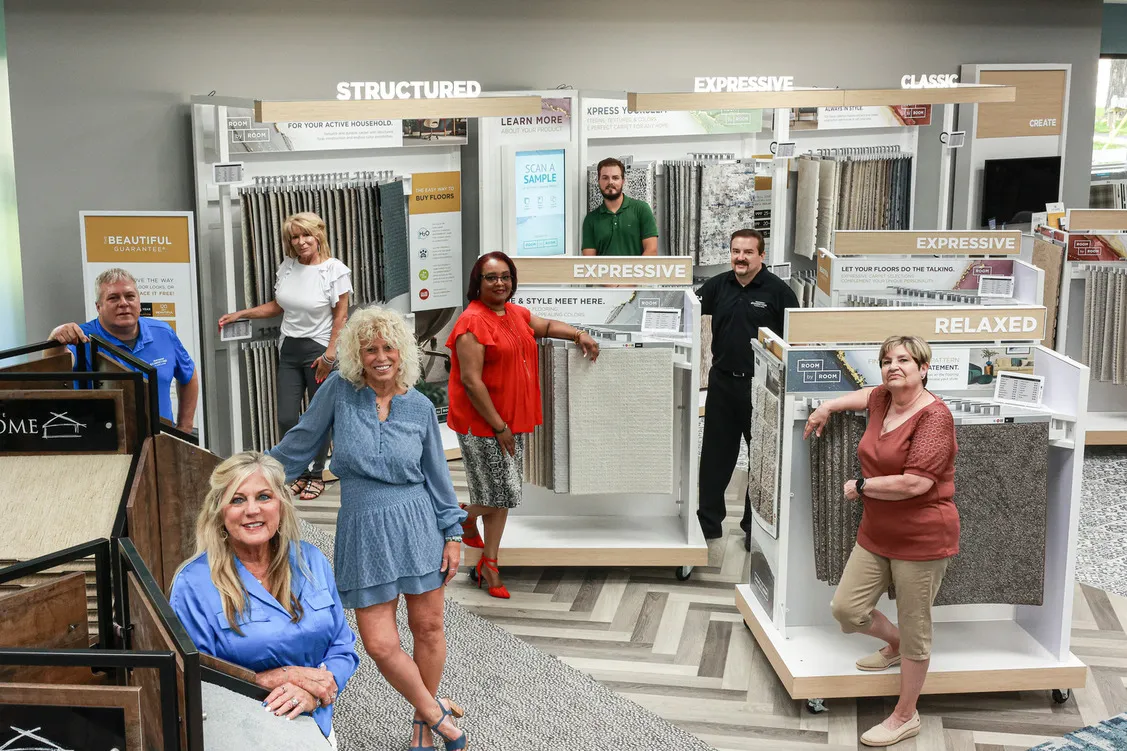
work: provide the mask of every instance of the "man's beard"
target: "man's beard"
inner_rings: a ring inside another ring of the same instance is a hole
[[[605,200],[615,200],[622,195],[622,190],[608,187],[609,188],[601,189],[601,192]]]

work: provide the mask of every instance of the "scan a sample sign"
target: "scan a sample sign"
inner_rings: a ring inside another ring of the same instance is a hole
[[[202,380],[195,245],[193,212],[81,212],[84,292],[87,319],[97,318],[94,283],[99,274],[108,269],[118,267],[129,271],[136,279],[141,305],[141,315],[163,321],[172,327],[191,357]],[[195,423],[202,430],[204,420],[201,388],[200,402],[197,406]],[[176,386],[172,384],[171,393],[174,415],[177,403]]]
[[[518,150],[514,156],[516,244],[518,255],[563,255],[566,249],[566,152],[564,148],[552,149]]]
[[[583,97],[582,101],[583,127],[588,138],[645,137],[658,137],[739,133],[758,133],[762,128],[762,114],[760,110],[712,110],[669,112],[635,112],[629,111],[625,100]]]
[[[411,190],[408,209],[411,269],[411,311],[417,311],[460,306],[463,301],[461,256],[462,252],[460,186],[460,171],[414,173],[411,177]]]

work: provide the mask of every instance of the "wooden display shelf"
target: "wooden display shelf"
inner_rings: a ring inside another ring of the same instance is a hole
[[[520,116],[532,116],[541,114],[541,98],[537,96],[485,97],[464,98],[326,101],[254,101],[255,121],[260,123],[281,122],[313,122],[343,120],[445,118]]]
[[[498,560],[502,566],[702,566],[708,563],[708,548],[702,540],[698,545],[685,541],[684,521],[678,516],[644,517],[606,516],[525,516],[510,514]],[[476,564],[481,554],[480,549],[464,546],[464,566]]]
[[[1111,209],[1068,209],[1066,219],[1069,232],[1081,234],[1095,232],[1114,232],[1127,231],[1127,210]]]
[[[763,109],[809,107],[867,106],[913,104],[998,103],[1015,102],[1017,87],[1004,85],[960,84],[952,87],[920,89],[825,89],[813,88],[763,92],[679,92],[645,93],[631,92],[627,94],[627,108],[631,111],[685,111],[719,109]]]
[[[1082,688],[1086,680],[1086,666],[1072,654],[1066,662],[1057,661],[1013,620],[935,622],[930,669],[922,693],[933,694],[999,692]],[[855,668],[854,661],[872,650],[872,640],[848,635],[833,626],[790,628],[785,640],[775,628],[748,585],[738,585],[735,596],[737,608],[792,699],[824,699],[899,695],[900,677],[898,669],[868,674]]]
[[[1085,438],[1085,445],[1092,446],[1118,446],[1127,445],[1127,412],[1089,412]]]

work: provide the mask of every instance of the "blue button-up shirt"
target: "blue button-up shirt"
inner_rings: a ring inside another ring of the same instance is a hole
[[[155,368],[157,373],[160,416],[174,423],[176,419],[172,412],[171,395],[171,386],[173,379],[183,385],[190,381],[195,371],[195,365],[176,333],[168,323],[155,319],[143,317],[138,319],[139,334],[133,348],[129,348],[120,340],[104,329],[97,318],[80,325],[80,329],[87,335],[94,334],[127,351]],[[120,362],[125,368],[133,369],[128,363]],[[76,347],[71,344],[70,349],[74,354]],[[106,355],[116,360],[109,351]],[[87,360],[89,363],[89,349],[87,349]]]
[[[304,541],[299,544],[312,580],[302,573],[296,559],[296,548],[291,550],[292,591],[304,609],[302,619],[293,624],[292,617],[235,557],[235,566],[248,597],[248,610],[238,622],[242,635],[232,630],[225,615],[219,592],[211,578],[207,554],[203,553],[192,559],[177,573],[172,585],[170,603],[197,648],[202,652],[259,672],[287,666],[317,667],[322,665],[333,673],[339,692],[343,690],[360,662],[354,648],[356,638],[346,620],[329,562],[317,547]],[[334,704],[318,708],[312,716],[326,737],[330,732]]]

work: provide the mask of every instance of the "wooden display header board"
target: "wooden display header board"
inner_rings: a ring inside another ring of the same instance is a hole
[[[1016,230],[981,231],[861,231],[837,230],[834,235],[833,253],[838,256],[857,255],[1018,255],[1021,249],[1021,232]]]
[[[1067,227],[1069,232],[1127,231],[1127,210],[1107,209],[1068,209],[1067,214]]]
[[[674,286],[691,285],[693,281],[692,259],[688,257],[654,256],[590,256],[558,256],[554,257],[517,257],[512,260],[517,266],[519,284],[564,284],[642,286]]]
[[[975,137],[979,139],[1030,136],[1059,136],[1063,130],[1063,119],[1067,72],[1060,69],[1044,70],[983,70],[979,76],[979,82],[985,84],[1016,86],[1016,99],[1006,103],[985,103],[979,104]]]
[[[1046,310],[1044,306],[993,307],[971,306],[945,306],[913,308],[816,308],[787,310],[785,316],[785,338],[789,345],[826,344],[879,343],[893,335],[915,335],[931,342],[1040,341],[1045,337]]]

